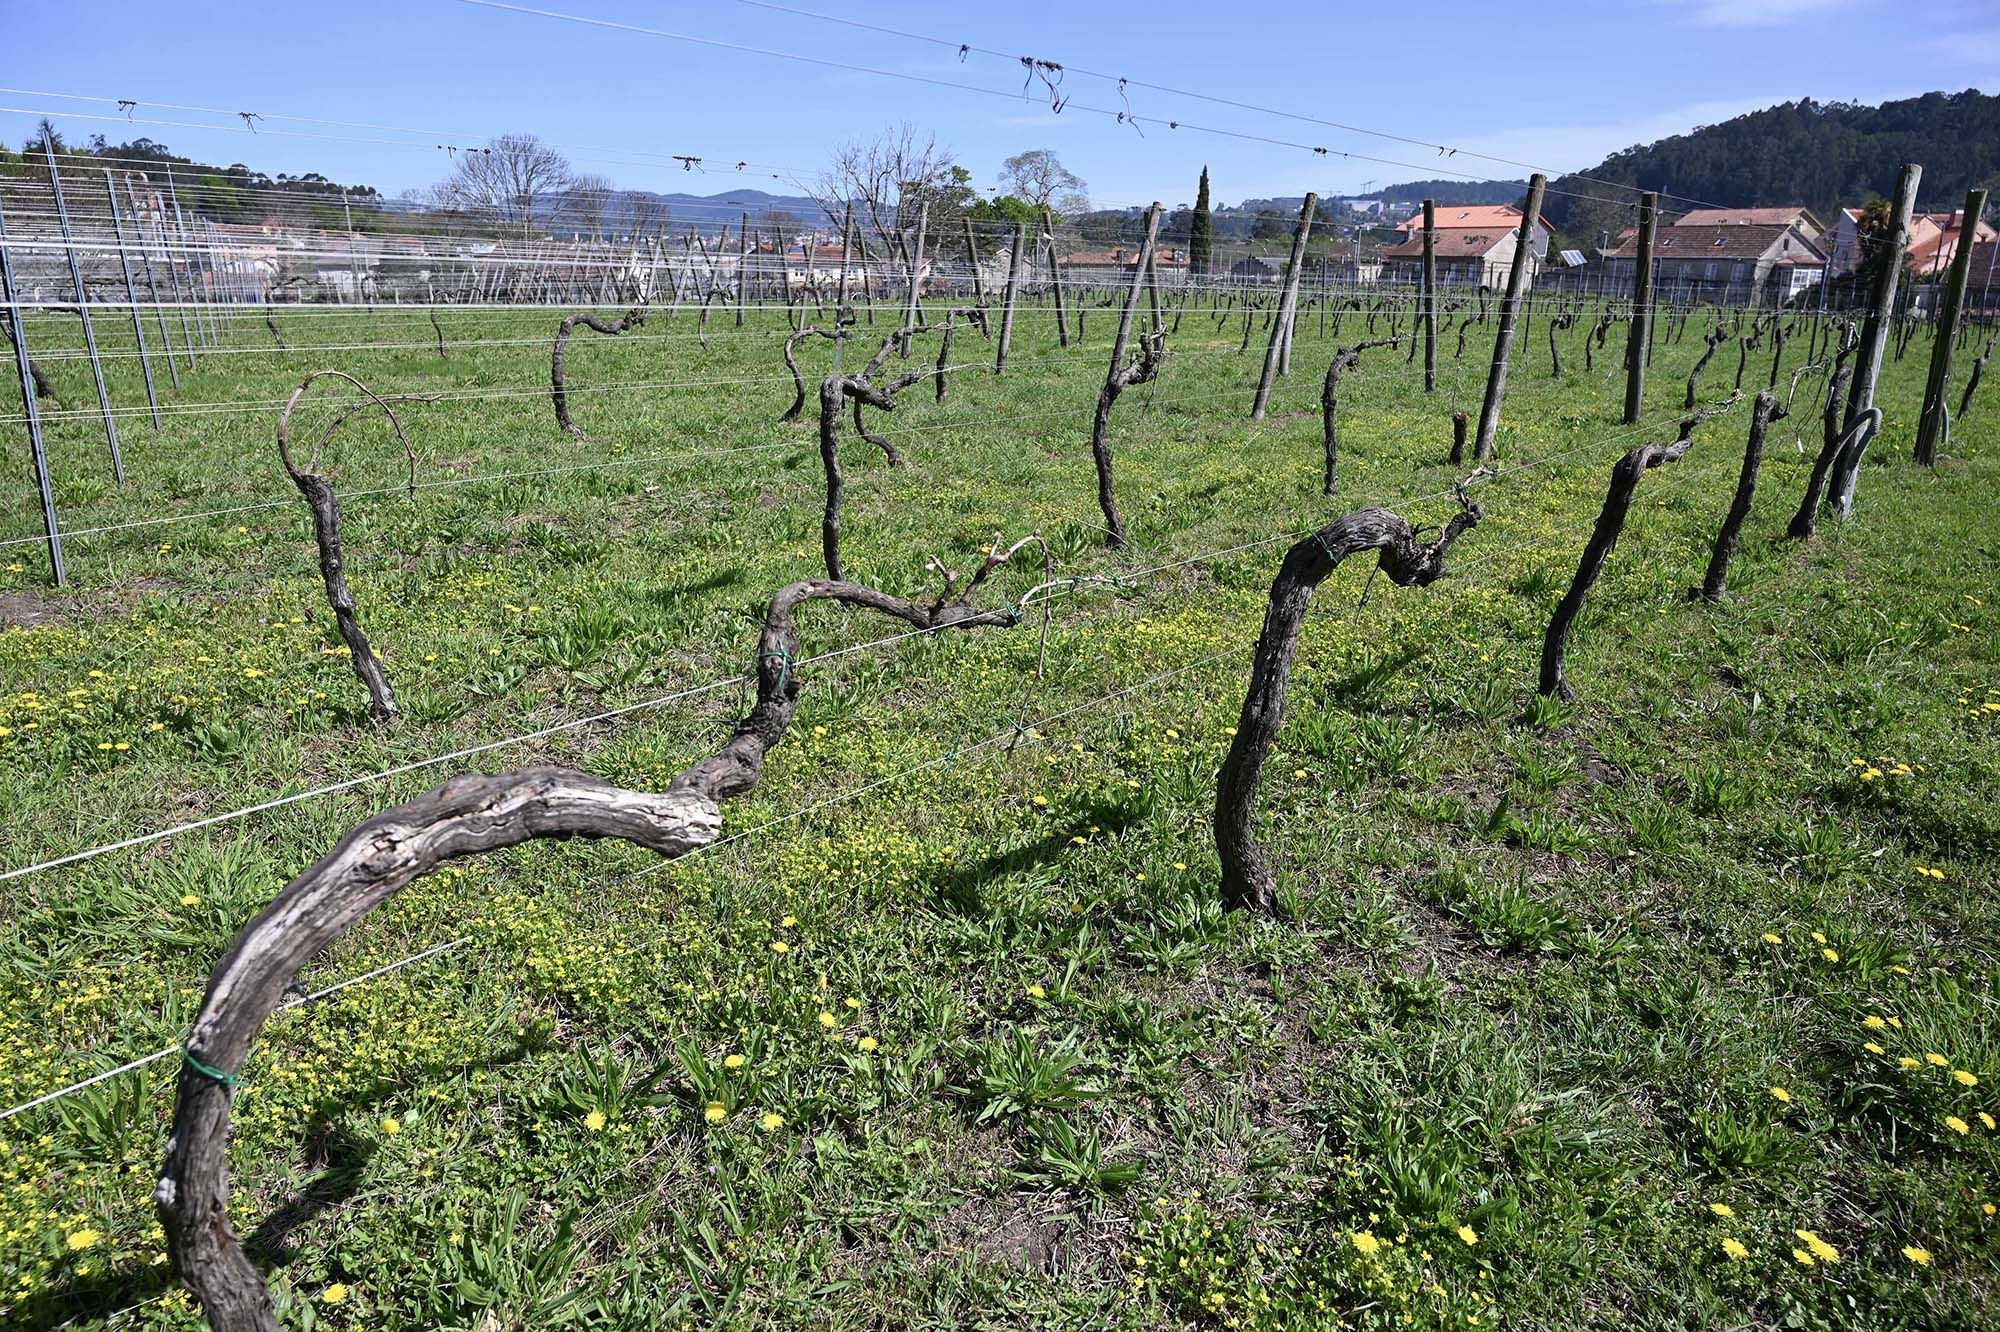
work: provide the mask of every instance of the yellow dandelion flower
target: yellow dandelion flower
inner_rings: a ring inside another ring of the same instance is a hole
[[[1354,1247],[1365,1257],[1372,1257],[1379,1253],[1382,1246],[1380,1240],[1369,1232],[1365,1231],[1351,1232],[1350,1238]]]
[[[818,1022],[821,1027],[830,1030],[837,1026],[838,1020],[834,1013],[822,1010],[818,1015]]]
[[[1920,1061],[1910,1056],[1901,1056],[1897,1058],[1899,1066],[1906,1069],[1915,1069],[1921,1067]]]
[[[1963,1086],[1970,1087],[1978,1085],[1979,1080],[1976,1075],[1966,1070],[1953,1070],[1952,1075],[1954,1080]]]
[[[1781,937],[1774,933],[1766,932],[1761,936],[1762,942],[1772,945],[1776,945],[1782,942]]]
[[[782,1116],[774,1112],[768,1112],[761,1117],[761,1125],[768,1132],[774,1132],[783,1127],[785,1122]]]
[[[1814,1232],[1808,1230],[1798,1229],[1792,1233],[1803,1242],[1817,1260],[1830,1264],[1837,1262],[1840,1256],[1837,1249],[1825,1241]]]
[[[733,1070],[742,1068],[746,1061],[746,1057],[738,1052],[725,1057],[723,1061],[725,1068]]]
[[[1887,1028],[1887,1022],[1878,1015],[1871,1014],[1864,1018],[1863,1025],[1871,1030],[1879,1031]]]
[[[1721,1242],[1721,1246],[1725,1254],[1732,1260],[1740,1261],[1748,1257],[1750,1251],[1740,1241],[1732,1237],[1724,1237]]]
[[[1923,1057],[1926,1062],[1937,1067],[1945,1067],[1949,1066],[1949,1061],[1944,1055],[1934,1052],[1928,1052]]]
[[[1838,951],[1830,946],[1822,949],[1822,955],[1827,962],[1832,963],[1836,963],[1840,961],[1840,955]]]
[[[876,1050],[879,1044],[875,1037],[870,1036],[862,1038],[858,1043],[858,1047],[864,1052],[872,1052]]]
[[[1465,1224],[1458,1227],[1456,1233],[1463,1243],[1469,1246],[1476,1244],[1479,1238],[1477,1233],[1471,1225]]]
[[[200,904],[201,898],[195,894],[189,893],[181,895],[180,902],[183,906],[193,906]]]
[[[349,1292],[347,1287],[342,1283],[337,1282],[325,1287],[320,1296],[321,1302],[328,1305],[338,1305],[345,1301]]]
[[[1875,1042],[1871,1041],[1864,1044],[1864,1049],[1873,1054],[1880,1055],[1887,1053],[1883,1047]]]
[[[796,916],[788,915],[781,919],[780,925],[784,928],[793,928],[798,924]]]
[[[719,1123],[727,1117],[727,1109],[721,1101],[708,1101],[704,1108],[704,1119],[710,1123]]]
[[[1810,936],[1813,942],[1824,945],[1829,942],[1827,936],[1823,933],[1815,930]]]
[[[402,1126],[399,1120],[392,1117],[382,1119],[379,1126],[382,1133],[388,1136],[394,1136],[400,1133]]]
[[[1708,1205],[1710,1211],[1715,1215],[1722,1218],[1734,1218],[1736,1214],[1733,1208],[1728,1204],[1719,1202],[1713,1202]]]
[[[592,1132],[601,1131],[606,1125],[606,1116],[600,1110],[592,1110],[586,1116],[584,1122],[586,1128]]]
[[[1928,1266],[1932,1260],[1932,1255],[1928,1250],[1918,1246],[1903,1246],[1901,1252],[1906,1259],[1918,1266]]]
[[[1966,1121],[1955,1115],[1948,1115],[1942,1120],[1946,1127],[1961,1135],[1967,1135],[1970,1131],[1970,1126]]]
[[[1768,1089],[1771,1096],[1781,1103],[1791,1103],[1792,1095],[1787,1088],[1780,1086],[1773,1086]]]
[[[1991,1131],[1996,1129],[2000,1124],[1996,1124],[1994,1116],[1987,1112],[1981,1110],[1977,1116],[1984,1127]]]
[[[1026,993],[1029,997],[1037,999],[1042,999],[1046,997],[1045,987],[1039,984],[1032,984],[1026,987]]]
[[[85,1228],[69,1234],[66,1238],[66,1246],[73,1251],[81,1251],[95,1246],[102,1238],[101,1233],[93,1228]]]
[[[772,941],[769,947],[772,952],[778,954],[786,954],[789,950],[789,946],[784,940]]]
[[[1815,1265],[1813,1258],[1802,1249],[1795,1247],[1791,1251],[1791,1256],[1802,1266],[1809,1268]]]

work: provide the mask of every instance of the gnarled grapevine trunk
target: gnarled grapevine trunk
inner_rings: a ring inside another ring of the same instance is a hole
[[[1106,519],[1109,546],[1121,549],[1129,544],[1129,538],[1115,496],[1112,455],[1108,441],[1108,424],[1115,402],[1126,388],[1155,380],[1160,372],[1165,353],[1163,332],[1139,335],[1139,357],[1121,367],[1114,366],[1098,396],[1093,418],[1091,448],[1097,474],[1100,507]]]
[[[954,340],[956,323],[961,318],[975,325],[984,336],[991,337],[986,312],[982,306],[953,306],[946,313],[935,370],[935,402],[945,402],[949,390],[948,368]],[[1059,299],[1058,326],[1062,327],[1063,314],[1060,309],[1060,286],[1057,290]],[[1068,346],[1068,338],[1065,330],[1062,345]]]
[[[31,379],[37,398],[48,399],[60,411],[63,405],[39,362],[30,359],[29,364]],[[11,352],[15,346],[12,310],[0,310],[0,331],[5,333]],[[1977,382],[1978,370],[1975,366],[1973,384]],[[1984,364],[1983,357],[1979,365]]]
[[[1366,340],[1350,348],[1339,349],[1331,360],[1324,380],[1321,397],[1324,457],[1323,495],[1334,496],[1338,489],[1338,449],[1339,437],[1337,417],[1339,380],[1346,371],[1358,367],[1361,353],[1372,348],[1396,346],[1400,338]]]
[[[379,905],[440,863],[543,838],[619,838],[674,858],[710,844],[721,834],[720,803],[756,788],[766,753],[784,739],[802,687],[796,668],[801,648],[792,613],[808,601],[827,600],[888,615],[924,631],[1014,625],[1014,609],[980,610],[970,603],[984,580],[1032,539],[1003,552],[997,543],[962,591],[951,575],[936,602],[919,605],[859,584],[818,580],[788,585],[775,596],[763,623],[756,664],[757,702],[718,753],[684,770],[663,792],[630,791],[586,774],[550,767],[455,778],[413,800],[371,816],[292,882],[236,936],[220,960],[187,1040],[167,1154],[154,1196],[176,1269],[194,1291],[215,1332],[276,1332],[279,1326],[265,1281],[238,1242],[230,1222],[226,1150],[234,1088],[256,1038],[302,967]]]
[[[568,408],[565,372],[566,354],[571,337],[579,324],[603,335],[619,335],[646,323],[647,313],[644,308],[633,308],[615,324],[609,324],[591,314],[574,314],[564,317],[559,326],[552,349],[551,372],[552,398],[555,417],[559,425],[566,433],[579,440],[586,440],[590,437],[572,421]]]
[[[1252,830],[1261,768],[1284,719],[1286,698],[1301,625],[1315,589],[1349,556],[1368,550],[1379,551],[1379,568],[1400,586],[1425,586],[1445,573],[1445,557],[1457,539],[1482,519],[1480,507],[1463,501],[1462,511],[1451,518],[1435,542],[1420,544],[1410,523],[1393,513],[1376,507],[1348,513],[1290,547],[1274,580],[1238,725],[1218,778],[1214,831],[1222,869],[1221,894],[1225,907],[1271,913],[1276,911],[1276,881]]]
[[[1684,401],[1684,410],[1694,409],[1699,380],[1720,345],[1732,335],[1720,325],[1716,325],[1705,338],[1706,348],[1689,374]]]
[[[288,447],[291,414],[315,381],[329,376],[348,381],[369,399],[359,406],[378,405],[387,416],[408,457],[410,491],[415,487],[415,455],[391,406],[352,376],[336,370],[319,370],[308,375],[282,408],[277,427],[277,447],[282,464],[312,512],[321,573],[338,632],[349,651],[352,668],[369,692],[371,719],[387,725],[399,714],[394,693],[380,661],[359,624],[356,603],[344,576],[344,554],[339,531],[340,511],[336,493],[330,481],[314,471],[320,451],[355,409],[351,408],[334,419],[301,468],[295,464]]]
[[[1729,566],[1739,546],[1741,529],[1752,507],[1769,426],[1787,416],[1787,409],[1779,403],[1775,393],[1766,391],[1758,394],[1754,402],[1743,464],[1731,506],[1717,535],[1703,583],[1695,595],[1710,602],[1720,601],[1726,593]]]
[[[842,578],[840,549],[841,509],[845,483],[838,456],[840,418],[844,401],[851,398],[856,429],[862,438],[882,449],[890,466],[901,465],[901,459],[892,442],[867,430],[861,410],[864,403],[882,410],[895,410],[897,394],[934,372],[929,370],[911,371],[882,386],[873,385],[871,377],[882,369],[892,351],[903,341],[907,330],[901,330],[884,340],[877,353],[858,375],[829,375],[820,385],[820,448],[827,489],[822,531],[823,554],[830,579]]]
[[[1722,404],[1704,409],[1683,420],[1678,438],[1671,444],[1646,443],[1629,451],[1614,465],[1606,498],[1571,584],[1548,623],[1542,652],[1538,690],[1544,696],[1555,695],[1568,702],[1576,697],[1565,676],[1567,637],[1622,532],[1638,482],[1644,471],[1678,461],[1691,449],[1693,431],[1705,420],[1732,407],[1740,395],[1734,395]]]
[[[1954,415],[1955,419],[1963,420],[1975,392],[1979,386],[1995,345],[1993,340],[1989,340],[1984,352],[1975,361],[1962,394],[1960,403]]]
[[[1822,414],[1823,445],[1817,456],[1799,505],[1787,528],[1786,539],[1805,540],[1814,536],[1827,486],[1845,444],[1846,434],[1841,428],[1844,391],[1855,370],[1846,361],[1859,345],[1858,332],[1850,323],[1836,348],[1834,369],[1829,378]],[[1872,423],[1857,422],[1855,426],[1872,431],[1879,427],[1879,413]]]

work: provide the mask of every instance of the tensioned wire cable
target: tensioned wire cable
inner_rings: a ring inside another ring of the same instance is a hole
[[[1244,651],[1239,643],[1183,665],[1158,672],[1134,684],[1037,719],[1031,724],[1019,721],[974,742],[762,822],[676,857],[632,872],[617,880],[623,884],[680,866],[701,853],[753,837],[827,807],[869,794],[916,774],[954,764],[966,754],[986,750],[1004,741],[1038,743],[1045,726]],[[315,1003],[342,991],[472,943],[470,935],[457,937],[283,1003],[273,1015]],[[171,1056],[182,1048],[176,1043],[0,1112],[1,1121]],[[1455,573],[1487,562],[1502,553],[1542,539],[1529,537],[1452,565]],[[1296,541],[1316,528],[1233,547],[1226,553],[1253,548],[1279,540]],[[1558,460],[1559,455],[1498,474],[1498,480]],[[1405,506],[1456,494],[1456,488],[1399,502]],[[1178,567],[1188,561],[1178,561],[1128,575],[1134,577]],[[1074,589],[1047,585],[1053,597]]]
[[[343,501],[410,493],[411,489],[428,490],[583,472],[607,471],[653,463],[667,463],[813,445],[813,441],[803,437],[724,449],[654,453],[549,468],[477,473],[404,485],[376,487],[342,493]],[[150,517],[89,527],[61,529],[60,536],[71,538],[290,507],[297,502],[290,497],[185,513]],[[895,427],[898,436],[967,430],[1001,421],[1011,422],[1071,415],[1072,408],[1053,408],[1037,413],[997,412],[940,423]],[[1250,390],[1238,386],[1204,393],[1147,398],[1146,409],[1236,397]],[[1463,363],[1454,367],[1448,386],[1441,374],[1440,388],[1457,387],[1484,367]],[[46,542],[45,534],[0,538],[0,549]],[[1403,379],[1415,378],[1417,371],[1408,363],[1389,372]],[[327,399],[329,407],[361,404],[365,398]],[[436,405],[429,402],[409,402],[406,406]],[[85,419],[95,419],[96,413],[84,413]]]
[[[585,717],[425,758],[229,811],[0,872],[0,882],[25,877],[51,869],[150,844],[191,831],[236,820],[391,777],[560,734],[684,699],[751,682],[752,675],[739,674]],[[1136,579],[1296,538],[1301,532],[1292,531],[1116,575]],[[799,665],[814,664],[938,631],[921,629],[892,635],[801,659]],[[1534,469],[1605,443],[1612,436],[1593,440],[1520,467],[1489,474],[1487,480]],[[1063,580],[1063,590],[1050,595],[1071,595],[1082,585],[1110,585],[1111,576]],[[1456,493],[1449,489],[1428,495],[1384,501],[1414,504]],[[1658,423],[1643,423],[1618,433],[1624,435],[1652,428]]]

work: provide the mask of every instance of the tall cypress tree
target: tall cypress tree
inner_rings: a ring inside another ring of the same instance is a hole
[[[1209,178],[1205,165],[1201,173],[1198,194],[1190,224],[1189,239],[1190,274],[1196,276],[1206,275],[1209,271],[1212,248],[1212,221]]]

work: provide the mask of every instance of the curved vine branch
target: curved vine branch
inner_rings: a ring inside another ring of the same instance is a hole
[[[337,370],[318,370],[307,375],[282,408],[276,431],[278,452],[283,466],[311,510],[323,581],[339,634],[349,650],[351,667],[369,692],[371,719],[387,725],[399,714],[394,693],[380,661],[359,625],[356,603],[344,577],[344,554],[339,533],[340,513],[337,495],[330,480],[315,471],[321,450],[351,415],[369,406],[381,407],[403,447],[408,461],[410,493],[414,495],[416,456],[391,405],[351,375]],[[345,380],[365,395],[365,402],[350,407],[335,418],[314,446],[302,468],[294,463],[289,446],[290,421],[298,404],[316,380],[330,377]]]
[[[765,756],[787,734],[802,687],[794,611],[810,601],[828,601],[880,613],[926,631],[1015,625],[1016,609],[981,610],[970,601],[989,575],[1035,537],[1002,552],[997,543],[962,589],[950,575],[938,599],[925,605],[850,582],[813,580],[788,585],[774,596],[760,632],[756,669],[757,702],[717,753],[687,768],[661,792],[632,791],[579,772],[550,767],[456,777],[419,797],[368,818],[295,879],[234,938],[218,964],[187,1041],[166,1159],[153,1197],[178,1272],[194,1291],[215,1332],[278,1332],[270,1291],[230,1226],[226,1151],[234,1087],[256,1039],[302,966],[396,893],[444,861],[546,838],[619,838],[675,858],[718,840],[722,802],[755,789]]]
[[[1337,418],[1339,381],[1347,370],[1358,368],[1362,351],[1385,346],[1394,348],[1401,339],[1393,337],[1363,341],[1350,348],[1340,348],[1330,362],[1323,384],[1321,398],[1324,456],[1323,495],[1334,496],[1339,488],[1337,471],[1339,434]]]
[[[1822,448],[1817,456],[1799,505],[1787,527],[1786,540],[1808,540],[1815,534],[1822,501],[1835,466],[1845,446],[1846,434],[1841,427],[1844,391],[1853,373],[1853,367],[1846,362],[1859,345],[1859,335],[1855,325],[1849,322],[1836,349],[1834,367],[1829,378],[1822,413]],[[1873,425],[1866,426],[1871,432],[1879,426],[1879,413]],[[1864,423],[1857,420],[1855,427],[1862,428]]]
[[[848,328],[856,321],[852,311],[844,308],[837,316],[835,329],[828,330],[809,325],[803,325],[789,334],[783,345],[783,358],[794,382],[795,392],[794,401],[780,418],[780,423],[788,423],[799,418],[803,411],[806,399],[805,381],[795,356],[795,347],[801,341],[817,335],[841,343],[848,335]]]
[[[1091,448],[1097,474],[1100,506],[1106,520],[1109,545],[1117,549],[1129,546],[1129,538],[1116,501],[1113,480],[1113,459],[1108,440],[1108,422],[1115,403],[1124,390],[1135,385],[1153,381],[1158,377],[1165,357],[1165,332],[1143,333],[1138,338],[1138,357],[1122,366],[1113,366],[1098,397],[1092,424]]]
[[[1704,371],[1722,342],[1726,341],[1732,334],[1719,323],[1705,337],[1706,348],[1689,374],[1683,408],[1690,411],[1695,405],[1698,383]]]
[[[568,408],[565,368],[568,343],[579,324],[603,335],[619,335],[645,324],[647,316],[645,308],[633,308],[615,324],[610,324],[590,314],[573,314],[564,317],[559,326],[552,349],[551,372],[552,398],[555,417],[559,426],[567,433],[578,440],[588,440],[589,436],[572,421]]]
[[[1453,516],[1434,542],[1419,544],[1417,529],[1392,512],[1374,507],[1348,513],[1290,547],[1272,585],[1239,722],[1218,778],[1214,831],[1222,869],[1221,894],[1224,906],[1275,913],[1277,882],[1252,831],[1260,772],[1284,718],[1286,698],[1301,625],[1315,590],[1347,557],[1370,549],[1379,552],[1379,569],[1401,586],[1426,586],[1444,574],[1446,554],[1461,535],[1482,520],[1483,510],[1469,501],[1460,487],[1461,512]]]
[[[949,390],[948,369],[955,333],[955,321],[962,318],[976,326],[984,337],[991,337],[987,314],[983,305],[953,306],[946,313],[935,371],[935,401],[941,403],[945,401]],[[1058,328],[1063,328],[1063,313],[1058,310]],[[1065,330],[1062,343],[1067,347],[1067,334]],[[1060,302],[1061,289],[1058,285],[1055,289]]]
[[[855,428],[860,436],[882,450],[890,466],[901,466],[902,459],[892,442],[869,431],[862,417],[863,403],[888,412],[896,407],[896,395],[934,372],[929,370],[911,371],[880,387],[871,382],[901,341],[905,331],[901,330],[885,339],[877,353],[856,375],[828,375],[820,385],[819,424],[820,451],[826,482],[826,499],[822,529],[823,554],[830,579],[843,577],[840,553],[841,509],[845,481],[838,455],[841,416],[844,400],[852,399]]]
[[[1719,602],[1726,593],[1729,567],[1739,546],[1741,529],[1752,507],[1769,427],[1787,415],[1787,407],[1779,403],[1775,392],[1767,390],[1757,394],[1754,402],[1743,464],[1734,498],[1716,538],[1703,584],[1691,594],[1709,602]]]
[[[1647,443],[1631,449],[1614,465],[1606,498],[1571,584],[1548,623],[1542,652],[1538,692],[1568,701],[1576,697],[1565,676],[1566,648],[1570,630],[1622,533],[1638,481],[1645,471],[1678,461],[1691,449],[1693,431],[1708,418],[1728,411],[1740,398],[1740,392],[1719,404],[1704,408],[1683,420],[1678,438],[1671,444]]]

